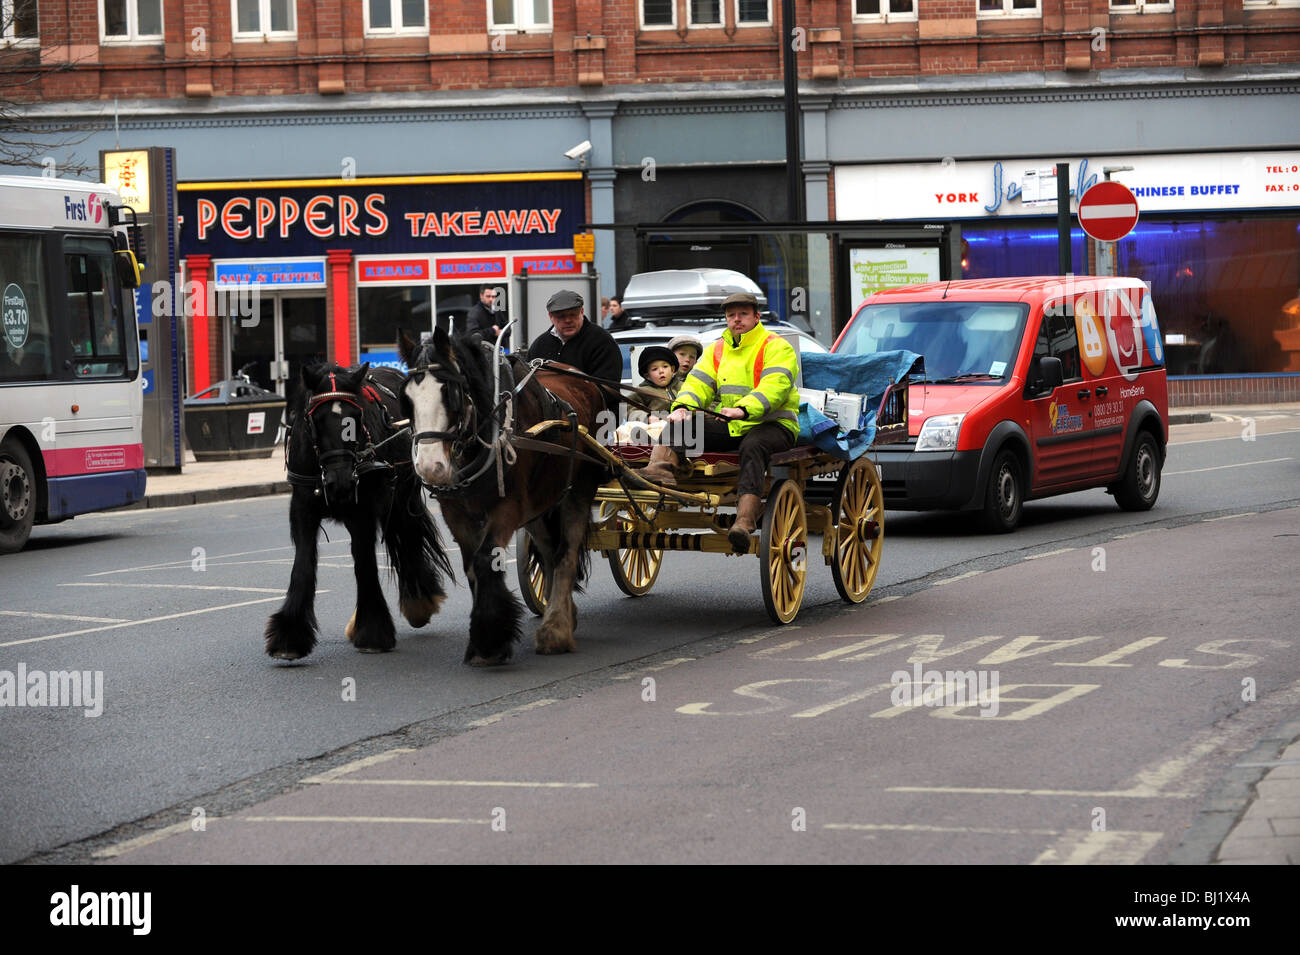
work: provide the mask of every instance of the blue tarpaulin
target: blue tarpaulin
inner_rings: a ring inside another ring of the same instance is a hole
[[[869,410],[862,429],[841,431],[836,422],[805,403],[800,403],[799,414],[800,431],[798,444],[812,444],[841,460],[854,460],[865,452],[874,439],[876,428],[876,412],[888,387],[905,376],[920,356],[904,349],[863,355],[807,353],[800,354],[804,388],[868,395]]]

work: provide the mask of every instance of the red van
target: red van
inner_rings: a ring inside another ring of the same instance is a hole
[[[831,349],[839,353],[865,353],[905,348],[924,356],[925,377],[909,387],[910,441],[878,450],[886,507],[908,510],[945,509],[979,511],[987,529],[1004,533],[1017,527],[1026,500],[1104,486],[1122,509],[1139,511],[1151,508],[1157,499],[1168,437],[1168,400],[1163,347],[1150,292],[1142,281],[1132,278],[1063,276],[950,281],[882,290],[866,299]]]

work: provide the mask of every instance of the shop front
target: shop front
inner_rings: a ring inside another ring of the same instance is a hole
[[[512,277],[577,274],[584,268],[573,256],[573,237],[585,218],[583,176],[577,172],[500,175],[463,175],[180,184],[180,245],[191,306],[192,393],[245,367],[253,381],[284,395],[304,364],[314,362],[398,364],[395,347],[398,328],[415,334],[439,327],[458,331],[485,284],[497,288],[496,307],[508,320],[514,316]]]
[[[1070,157],[1070,191],[1075,199],[1106,174],[1132,189],[1141,214],[1134,232],[1116,244],[1116,273],[1143,279],[1151,287],[1165,337],[1171,403],[1300,401],[1300,151]],[[1058,266],[1052,160],[1019,160],[842,166],[835,170],[836,218],[905,220],[945,218],[960,234],[961,277],[972,278],[1057,274]],[[1095,251],[1075,222],[1072,238],[1073,271],[1082,274],[1095,270]]]

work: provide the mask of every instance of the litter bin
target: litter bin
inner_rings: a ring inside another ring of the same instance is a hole
[[[274,451],[286,402],[284,398],[243,378],[237,378],[219,382],[183,402],[186,437],[196,460],[233,460],[270,457]]]

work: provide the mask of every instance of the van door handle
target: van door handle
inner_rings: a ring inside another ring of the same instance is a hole
[[[1097,397],[1105,397],[1108,393],[1108,388],[1105,386],[1098,386],[1096,390]]]
[[[1091,395],[1091,391],[1088,389],[1083,389],[1077,392],[1077,396],[1079,400],[1083,400],[1087,398]]]

